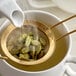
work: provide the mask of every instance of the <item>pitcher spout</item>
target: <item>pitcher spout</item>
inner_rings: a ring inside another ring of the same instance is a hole
[[[1,0],[0,3],[0,12],[1,12],[3,16],[7,17],[16,27],[21,27],[23,25],[24,19],[24,14],[20,7],[18,6],[15,0]]]

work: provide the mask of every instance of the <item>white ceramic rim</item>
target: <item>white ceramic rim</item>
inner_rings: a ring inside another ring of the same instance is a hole
[[[57,67],[58,66],[67,59],[67,57],[70,53],[72,44],[72,40],[70,34],[69,36],[69,45],[68,50],[65,56],[58,64],[53,67],[46,70],[33,72],[29,71],[26,71],[18,69],[13,66],[4,60],[3,61],[9,66],[15,70],[20,71],[18,72],[28,73],[32,73],[30,74],[34,73],[32,74],[37,73],[43,73],[53,69]],[[24,15],[26,13],[33,12],[38,13],[36,12],[46,14],[53,17],[59,21],[61,21],[61,19],[54,15],[48,12],[43,11],[39,10],[27,10],[29,11],[24,11]],[[10,21],[6,20],[3,24],[3,25],[7,25],[5,23],[9,24],[7,23]],[[63,24],[67,31],[68,33],[69,29],[67,28],[68,27]]]

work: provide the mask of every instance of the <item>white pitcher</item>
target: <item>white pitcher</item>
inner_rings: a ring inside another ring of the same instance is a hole
[[[20,27],[23,23],[24,19],[24,14],[20,7],[18,6],[15,0],[0,0],[0,18],[3,17],[5,17],[9,19],[16,27]],[[2,25],[2,27],[3,27],[3,26]],[[0,28],[1,28],[1,27],[0,26]]]

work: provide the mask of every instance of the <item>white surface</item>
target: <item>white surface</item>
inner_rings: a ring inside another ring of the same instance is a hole
[[[56,5],[51,1],[53,0],[28,0],[31,6],[37,8],[41,8],[48,7],[52,7]]]
[[[64,10],[72,13],[76,13],[76,0],[53,0],[56,5],[60,8]]]
[[[28,0],[29,3],[32,7],[39,8],[51,7],[55,7],[56,6],[62,9],[71,13],[76,13],[76,0]]]
[[[19,71],[14,70],[7,65],[1,60],[0,61],[0,73],[1,75],[0,76],[26,76],[25,73],[17,72]],[[68,18],[66,17],[73,15],[68,13],[67,13],[63,11],[58,8],[55,7],[53,8],[39,9],[42,10],[47,11],[52,13],[56,15],[58,17],[62,19]],[[75,47],[76,43],[76,33],[72,34],[72,40],[73,44],[72,42],[72,48],[71,55],[76,55],[76,45]],[[66,24],[66,26],[70,29],[68,30],[72,30],[76,28],[76,18],[71,20],[70,19],[70,23],[69,20]],[[71,65],[74,70],[76,71],[76,65]],[[1,21],[0,19],[0,25],[1,23],[2,19]],[[32,7],[32,9],[33,9],[33,8]]]

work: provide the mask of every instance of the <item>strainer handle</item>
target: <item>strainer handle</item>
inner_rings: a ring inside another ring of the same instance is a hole
[[[58,26],[63,23],[67,21],[76,17],[76,15],[74,15],[61,21],[57,23],[51,27],[49,28],[52,29],[57,26]]]
[[[3,56],[0,54],[0,59],[2,59],[7,60],[8,58],[9,57]]]
[[[76,30],[72,30],[74,31],[69,32],[66,34],[65,34],[57,39],[55,40],[57,41],[73,33],[76,32]]]

